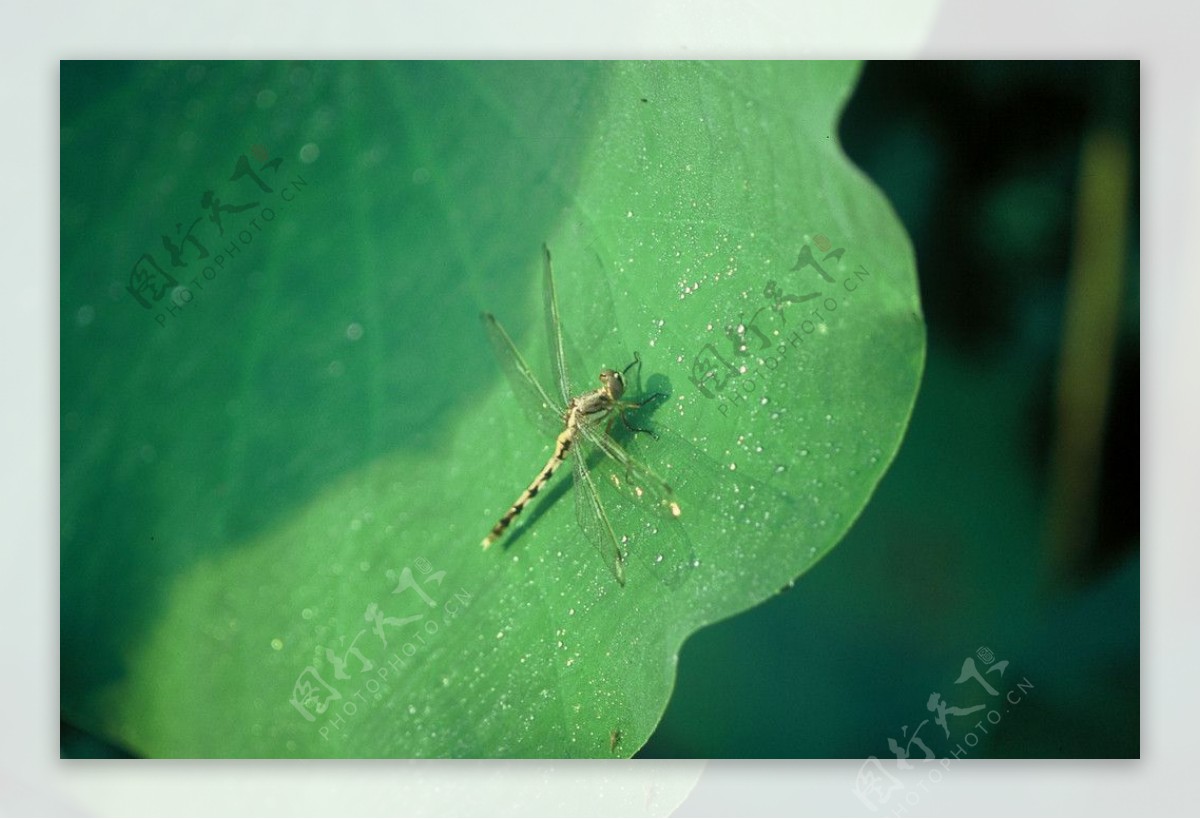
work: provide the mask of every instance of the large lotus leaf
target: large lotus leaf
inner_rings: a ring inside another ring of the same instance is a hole
[[[62,141],[62,696],[65,715],[146,756],[630,756],[649,738],[667,705],[682,641],[705,624],[750,608],[792,583],[836,544],[858,516],[900,445],[921,376],[925,341],[911,247],[889,205],[840,152],[835,122],[858,73],[853,63],[63,65]],[[546,388],[557,398],[545,331],[541,244],[551,247],[574,392],[595,388],[599,368],[629,365],[629,398],[662,394],[614,425],[612,436],[671,487],[679,516],[654,504],[650,485],[594,453],[586,463],[625,557],[623,587],[578,523],[570,465],[559,471],[498,544],[484,552],[479,541],[552,454],[554,418],[539,427],[490,348],[479,313],[494,312]]]

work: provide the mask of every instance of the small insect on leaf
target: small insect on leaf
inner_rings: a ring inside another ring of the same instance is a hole
[[[670,486],[629,454],[609,433],[617,417],[632,434],[645,433],[657,438],[653,432],[633,426],[625,414],[666,396],[657,392],[636,402],[624,400],[627,373],[642,362],[638,356],[622,370],[602,369],[599,374],[600,388],[575,394],[567,368],[562,331],[549,250],[543,244],[543,281],[546,321],[555,389],[548,391],[537,378],[495,316],[484,312],[482,320],[499,362],[525,408],[542,429],[559,429],[551,456],[532,481],[504,513],[481,542],[485,549],[500,539],[524,508],[535,498],[564,462],[572,460],[577,524],[597,550],[620,586],[625,584],[625,554],[602,501],[589,462],[589,452],[598,451],[613,461],[632,482],[635,499],[650,502],[678,517],[681,511]],[[615,487],[620,489],[621,481],[614,473],[610,478]]]

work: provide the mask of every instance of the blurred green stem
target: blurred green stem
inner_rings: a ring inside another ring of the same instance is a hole
[[[1130,159],[1127,139],[1109,130],[1095,130],[1085,136],[1081,151],[1078,205],[1072,265],[1069,274],[1060,362],[1058,371],[1054,435],[1050,465],[1050,495],[1046,521],[1050,568],[1055,582],[1067,581],[1082,565],[1087,545],[1095,535],[1098,477],[1112,373],[1127,235],[1127,211]]]

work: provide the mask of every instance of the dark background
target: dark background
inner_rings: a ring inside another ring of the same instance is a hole
[[[978,740],[965,757],[1137,757],[1139,753],[1139,243],[1138,180],[1139,66],[1138,62],[868,62],[840,126],[846,152],[887,194],[912,237],[929,333],[927,368],[906,442],[870,504],[844,541],[790,590],[754,610],[696,634],[682,650],[676,689],[659,729],[639,755],[649,757],[893,757],[888,739],[904,748],[915,734],[938,757],[951,756],[972,730]],[[1123,252],[1108,257],[1121,280],[1113,356],[1092,364],[1111,374],[1095,470],[1052,469],[1056,442],[1076,419],[1056,414],[1067,305],[1097,291],[1087,264],[1078,292],[1067,288],[1073,263],[1096,237],[1127,236]],[[1129,164],[1128,196],[1105,216],[1104,201],[1080,204],[1081,181],[1107,173],[1102,164],[1081,172],[1083,145],[1100,134],[1124,146]],[[993,698],[972,680],[956,686],[964,660],[983,646],[1010,665],[988,677],[1000,696]],[[1073,534],[1054,533],[1064,485],[1085,487]],[[987,704],[988,710],[947,719],[948,738],[925,705],[935,691],[952,707]],[[1014,706],[1001,700],[1023,678],[1033,685]],[[993,708],[999,722],[972,727]],[[1079,213],[1098,213],[1089,229]],[[916,759],[926,756],[915,742],[908,749]]]

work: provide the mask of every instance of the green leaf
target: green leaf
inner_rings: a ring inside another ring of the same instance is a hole
[[[112,77],[104,67],[64,63],[62,253],[62,692],[64,714],[149,756],[630,756],[648,739],[667,705],[681,643],[701,626],[752,607],[791,583],[833,547],[859,514],[901,443],[921,374],[925,342],[911,247],[891,208],[839,151],[834,121],[857,76],[852,63],[141,65]],[[627,448],[674,487],[680,517],[650,512],[605,461],[592,461],[607,510],[628,554],[622,588],[578,529],[565,468],[523,513],[504,541],[484,552],[479,540],[547,460],[554,440],[528,422],[493,356],[477,316],[493,311],[548,388],[551,382],[541,303],[540,244],[551,247],[576,390],[592,389],[598,368],[644,361],[630,394],[667,393],[634,415],[660,437],[613,430]],[[183,287],[141,307],[125,285],[144,252]],[[209,190],[225,208],[220,231],[200,201]],[[172,267],[163,237],[172,238],[186,267]]]

